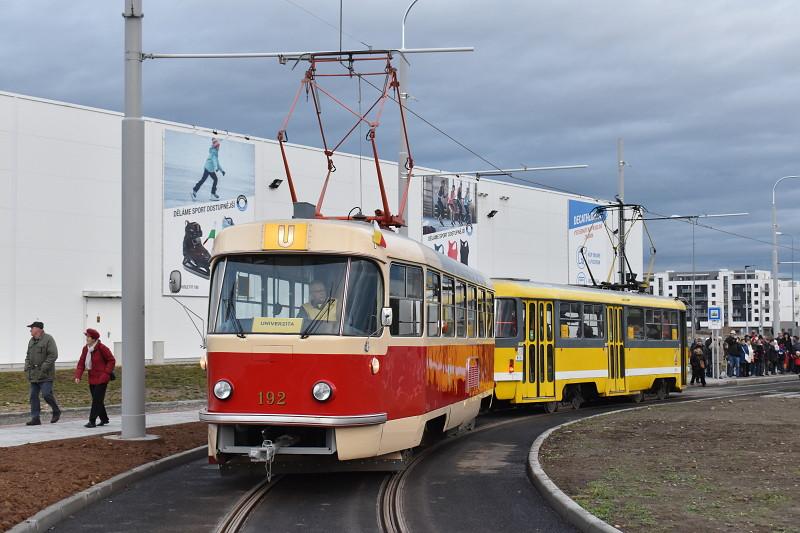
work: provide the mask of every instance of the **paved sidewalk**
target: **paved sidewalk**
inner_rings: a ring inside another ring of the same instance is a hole
[[[777,382],[796,381],[800,379],[800,375],[792,373],[785,374],[781,374],[761,376],[743,377],[739,378],[735,377],[727,378],[723,377],[718,379],[706,377],[707,386],[728,386],[767,383]],[[701,385],[691,385],[687,384],[686,388],[694,388]],[[687,377],[691,380],[691,371]]]
[[[23,423],[0,426],[0,448],[47,441],[117,433],[121,433],[121,419],[119,415],[111,415],[109,425],[93,428],[85,428],[84,424],[88,421],[84,418],[63,418],[57,423],[53,424],[49,423],[50,416],[49,412],[43,413],[42,426],[27,426]],[[145,421],[147,428],[199,421],[198,408],[194,407],[190,410],[186,409],[168,412],[147,412]]]

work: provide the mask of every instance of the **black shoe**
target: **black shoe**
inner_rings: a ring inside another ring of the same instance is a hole
[[[108,420],[102,421],[102,420],[96,425],[98,426],[102,426],[106,425],[110,423],[110,421]]]
[[[95,428],[97,425],[93,422],[88,422],[88,423],[84,425],[84,427],[89,428]]]
[[[58,411],[53,413],[50,423],[55,423],[59,421],[61,415],[61,411]]]
[[[41,425],[41,422],[39,418],[34,418],[24,424],[28,426]]]

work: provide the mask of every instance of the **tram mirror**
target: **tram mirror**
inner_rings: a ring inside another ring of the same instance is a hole
[[[169,288],[171,293],[175,294],[180,292],[181,288],[181,284],[182,280],[180,271],[176,270],[172,270],[170,274],[169,279]]]
[[[381,311],[381,326],[386,327],[391,326],[393,319],[393,311],[391,307],[384,307]]]
[[[273,316],[277,317],[278,316],[279,316],[282,311],[284,306],[277,302],[273,304]]]

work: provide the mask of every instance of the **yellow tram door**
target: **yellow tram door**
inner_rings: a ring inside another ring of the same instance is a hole
[[[553,327],[553,303],[549,301],[532,301],[527,304],[527,314],[526,356],[527,363],[526,396],[530,398],[555,398],[555,357]]]
[[[622,331],[622,308],[618,306],[606,306],[607,347],[608,367],[608,392],[624,392],[626,389],[625,378],[625,359],[623,338]]]

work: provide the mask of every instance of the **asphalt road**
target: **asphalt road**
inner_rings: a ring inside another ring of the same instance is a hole
[[[526,466],[530,445],[542,431],[569,420],[601,412],[634,406],[630,402],[617,401],[546,415],[535,409],[494,413],[480,418],[478,428],[506,420],[504,425],[454,439],[435,449],[413,468],[407,477],[402,497],[405,521],[411,531],[461,532],[466,531],[574,531],[571,526],[549,508],[527,477]],[[56,526],[53,531],[74,532],[211,531],[234,504],[256,482],[250,477],[223,477],[203,459],[139,482],[110,499],[92,505]],[[244,531],[375,531],[379,529],[377,504],[380,488],[387,475],[382,473],[285,475],[267,495],[245,524]],[[793,381],[723,387],[692,388],[668,401],[678,401],[723,395],[800,390],[800,383]]]

